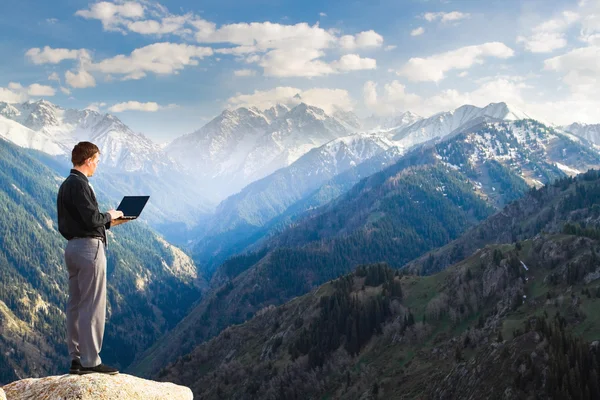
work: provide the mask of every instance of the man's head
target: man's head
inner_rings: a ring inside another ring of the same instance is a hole
[[[95,172],[99,162],[100,150],[96,145],[90,142],[80,142],[73,148],[71,160],[75,168],[89,177],[93,176],[94,172]]]

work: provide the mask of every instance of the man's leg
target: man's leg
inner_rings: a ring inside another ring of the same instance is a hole
[[[73,360],[80,360],[79,341],[79,331],[78,326],[80,294],[78,283],[78,271],[77,264],[73,259],[73,249],[72,242],[69,243],[65,251],[65,260],[69,276],[69,298],[68,298],[66,314],[67,320],[67,338],[68,350],[72,361]]]
[[[79,288],[81,299],[79,305],[79,339],[81,355],[81,362],[84,367],[93,367],[101,364],[100,353],[102,346],[105,325],[106,305],[106,257],[103,243],[97,239],[83,239],[86,245],[80,253],[83,257],[79,272]]]

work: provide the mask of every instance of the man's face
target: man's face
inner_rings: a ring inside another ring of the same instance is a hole
[[[93,176],[95,172],[100,161],[100,157],[99,153],[96,153],[94,156],[89,159],[89,164],[88,162],[89,170],[89,176]]]

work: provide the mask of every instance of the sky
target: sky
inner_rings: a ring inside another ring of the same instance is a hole
[[[13,103],[44,98],[64,108],[89,108],[114,114],[135,130],[162,144],[198,129],[225,109],[251,105],[263,109],[278,103],[293,105],[301,100],[329,111],[352,111],[362,118],[371,115],[392,116],[408,110],[425,117],[466,104],[481,106],[500,101],[546,123],[562,125],[577,122],[600,124],[600,0],[561,1],[553,0],[452,1],[440,0],[350,0],[338,1],[226,0],[96,1],[66,0],[44,1],[23,0],[5,3],[0,18],[0,100]]]

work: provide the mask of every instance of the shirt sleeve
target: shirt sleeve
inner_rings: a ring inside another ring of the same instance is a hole
[[[88,229],[98,228],[110,223],[111,219],[110,215],[107,213],[100,213],[99,209],[94,203],[91,196],[91,189],[84,184],[77,182],[77,184],[72,187],[71,194],[72,201],[74,206],[81,217],[83,222]]]

